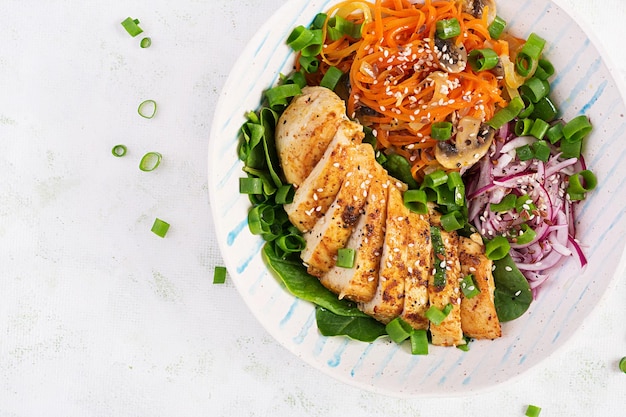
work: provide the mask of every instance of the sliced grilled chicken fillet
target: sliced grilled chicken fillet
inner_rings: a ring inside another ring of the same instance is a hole
[[[405,280],[404,301],[404,307],[400,317],[416,329],[428,329],[430,321],[424,316],[429,307],[428,281],[432,270],[432,247],[430,231],[429,215],[409,212],[408,219],[409,223],[408,228],[406,264],[407,262],[407,275]]]
[[[277,152],[283,168],[283,172],[287,181],[297,187],[302,183],[322,157],[326,149],[333,138],[340,124],[347,120],[345,102],[336,94],[327,88],[316,86],[307,86],[302,89],[302,94],[295,97],[279,118],[276,128],[276,144]]]
[[[433,345],[448,346],[454,346],[465,344],[462,331],[460,310],[461,298],[460,281],[462,277],[458,251],[459,239],[458,235],[455,231],[449,232],[441,229],[441,235],[443,244],[445,251],[444,259],[433,257],[433,263],[443,263],[446,270],[446,276],[445,285],[442,287],[435,286],[434,277],[432,271],[429,277],[429,301],[430,305],[442,310],[448,305],[452,305],[452,309],[446,318],[438,325],[430,322],[430,329]],[[433,211],[430,217],[432,225],[441,228],[440,218],[440,214]]]
[[[359,308],[364,312],[385,324],[401,314],[404,304],[404,283],[407,272],[406,263],[406,238],[408,230],[408,209],[404,206],[402,193],[395,185],[396,180],[390,179],[387,184],[388,190],[386,223],[384,241],[380,264],[378,283],[374,297],[368,302],[359,304]]]
[[[462,276],[472,274],[475,283],[480,291],[477,295],[470,299],[463,297],[461,303],[461,323],[464,334],[470,337],[477,338],[495,339],[501,336],[501,326],[495,309],[494,298],[495,285],[492,273],[492,262],[484,254],[484,247],[480,236],[474,234],[472,238],[460,237],[459,254]]]
[[[344,248],[357,222],[361,216],[366,202],[372,174],[375,169],[374,148],[368,144],[361,144],[349,148],[346,153],[347,160],[344,164],[346,171],[344,180],[335,199],[323,217],[318,220],[311,230],[304,235],[306,246],[301,255],[302,260],[307,266],[308,272],[313,275],[319,277],[331,269],[336,263],[338,249]]]
[[[295,191],[293,202],[284,206],[286,212],[292,224],[303,232],[311,230],[319,219],[323,217],[335,198],[338,192],[349,167],[345,166],[348,161],[348,150],[360,143],[363,137],[363,129],[360,124],[349,121],[342,121],[332,140],[326,149],[322,157],[307,177]],[[290,163],[283,162],[283,168]]]
[[[376,168],[370,177],[371,182],[363,214],[359,219],[352,234],[346,244],[346,248],[354,249],[356,253],[354,267],[346,268],[335,266],[320,278],[321,283],[327,288],[339,295],[339,299],[346,298],[356,302],[366,302],[371,300],[375,293],[378,282],[379,268],[383,244],[386,215],[387,194],[388,186],[383,187],[387,180],[387,173],[376,163]]]

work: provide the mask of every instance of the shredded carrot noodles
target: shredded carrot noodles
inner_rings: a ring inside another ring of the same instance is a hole
[[[437,20],[458,18],[462,34],[453,39],[456,46],[465,48],[468,53],[475,49],[491,48],[499,55],[510,55],[509,43],[501,40],[491,40],[487,10],[478,18],[463,9],[463,0],[426,0],[419,2],[404,0],[340,1],[326,12],[329,17],[338,15],[362,26],[362,38],[356,39],[345,36],[335,41],[327,39],[320,54],[320,74],[309,77],[309,82],[315,84],[330,66],[335,66],[349,75],[350,83],[349,95],[345,97],[349,116],[372,128],[376,132],[378,149],[403,155],[411,162],[413,176],[417,179],[440,166],[435,156],[436,140],[430,138],[431,125],[436,122],[456,120],[461,117],[472,116],[484,122],[490,119],[497,109],[506,106],[508,97],[503,79],[490,71],[474,72],[469,64],[459,71],[444,71],[446,63],[441,61],[450,59],[445,50],[440,50],[435,42]]]

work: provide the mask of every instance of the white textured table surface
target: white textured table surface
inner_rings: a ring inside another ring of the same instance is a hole
[[[334,415],[389,416],[523,416],[527,404],[540,405],[544,416],[623,416],[626,411],[626,376],[617,370],[617,361],[626,354],[626,282],[623,267],[602,302],[567,346],[519,378],[480,395],[447,399],[401,400],[364,392],[334,380],[307,365],[280,346],[257,324],[231,283],[212,285],[213,266],[221,264],[210,216],[207,181],[207,143],[217,96],[240,50],[267,18],[284,3],[279,0],[207,0],[108,2],[5,0],[0,9],[0,330],[0,416],[330,416]],[[581,23],[593,32],[616,68],[615,78],[626,78],[625,26],[626,8],[622,0],[588,1],[560,0],[561,5],[578,16]],[[128,36],[119,23],[127,16],[140,19],[144,33],[154,41],[149,49],[139,49],[139,39]],[[163,153],[163,162],[157,170],[147,174],[138,169],[138,160],[149,150]],[[148,121],[136,115],[139,102],[152,98],[160,104],[156,117]],[[149,232],[155,216],[173,225],[164,240]],[[110,150],[117,143],[127,144],[129,152],[125,158],[112,158]]]

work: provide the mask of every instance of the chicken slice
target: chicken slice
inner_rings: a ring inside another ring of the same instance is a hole
[[[349,121],[343,121],[334,136],[320,160],[306,178],[296,190],[293,202],[284,206],[286,212],[292,224],[297,227],[300,231],[305,232],[312,229],[319,219],[324,216],[329,207],[335,199],[349,167],[348,149],[353,149],[355,145],[360,143],[363,137],[362,125]]]
[[[445,285],[441,287],[436,286],[434,280],[434,275],[431,271],[429,278],[429,299],[430,305],[442,311],[447,305],[451,305],[452,309],[446,318],[438,325],[430,322],[430,329],[433,345],[448,346],[456,346],[461,344],[465,344],[461,324],[460,310],[461,298],[460,281],[462,277],[461,274],[458,250],[459,240],[458,235],[455,231],[449,232],[441,229],[441,237],[445,253],[442,258],[433,255],[433,266],[435,262],[440,263],[445,267],[446,276]],[[435,212],[431,212],[431,225],[441,228],[440,219],[440,215]]]
[[[366,144],[361,144],[350,148],[347,152],[348,160],[344,166],[348,167],[345,178],[335,199],[324,216],[318,220],[311,230],[304,235],[306,246],[300,256],[306,265],[309,273],[319,277],[335,266],[338,249],[345,247],[348,240],[358,220],[362,215],[371,182],[370,178],[375,169],[375,159],[373,146]]]
[[[405,280],[404,299],[404,307],[401,316],[402,319],[411,325],[414,329],[428,329],[429,323],[425,315],[429,305],[428,283],[432,268],[432,247],[430,231],[429,215],[410,212],[408,217],[409,223],[408,231],[409,229],[407,248],[407,276]]]
[[[302,183],[322,157],[328,145],[333,138],[341,122],[347,120],[345,103],[340,97],[328,88],[316,86],[302,88],[302,95],[295,97],[279,118],[276,128],[276,142],[277,152],[282,164],[283,172],[287,181],[297,187]]]
[[[358,304],[361,310],[381,322],[386,324],[399,315],[402,311],[404,303],[404,283],[407,272],[406,263],[406,239],[408,228],[408,218],[409,210],[404,206],[402,193],[394,184],[395,180],[391,178],[388,185],[387,211],[384,242],[381,258],[378,283],[374,297],[369,302]]]
[[[320,278],[321,283],[329,289],[339,295],[339,299],[346,298],[356,302],[367,302],[373,298],[378,282],[379,267],[383,245],[386,214],[387,194],[388,187],[383,187],[387,180],[387,173],[376,163],[376,168],[371,176],[371,182],[363,215],[359,219],[352,234],[345,246],[356,251],[354,268],[345,268],[334,266]]]
[[[477,338],[495,339],[501,336],[501,328],[494,304],[494,294],[495,286],[492,271],[492,261],[485,256],[481,238],[478,236],[479,243],[471,238],[461,237],[459,244],[459,254],[462,276],[472,274],[474,282],[480,291],[477,295],[470,299],[463,297],[461,303],[461,323],[464,334],[470,337]]]

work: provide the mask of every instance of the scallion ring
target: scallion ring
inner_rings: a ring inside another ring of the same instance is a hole
[[[156,113],[157,109],[157,104],[154,100],[150,99],[146,100],[145,100],[139,104],[138,110],[138,114],[142,117],[148,119],[150,119],[154,117]]]
[[[214,271],[213,280],[213,284],[221,284],[225,283],[226,278],[227,270],[225,267],[221,266],[215,266]]]
[[[502,236],[497,236],[492,239],[487,241],[485,245],[485,255],[488,259],[493,260],[498,260],[502,259],[509,253],[510,249],[510,244],[506,238]]]
[[[468,56],[468,61],[472,69],[477,72],[482,71],[489,70],[497,66],[499,59],[498,55],[493,49],[487,48],[482,49],[476,49],[471,51]]]
[[[170,224],[158,218],[155,218],[155,220],[151,229],[151,231],[161,238],[164,238],[168,231],[170,227]]]
[[[132,19],[130,16],[123,21],[122,20],[121,24],[128,33],[133,37],[134,37],[143,32],[143,30],[138,26],[140,22],[138,19]]]
[[[448,39],[453,38],[460,35],[461,31],[460,24],[457,18],[452,18],[448,19],[443,19],[436,22],[436,34],[439,38],[444,40]]]
[[[579,172],[570,176],[569,179],[568,192],[577,193],[586,193],[596,188],[597,184],[597,178],[593,172],[589,170],[583,170]]]
[[[151,38],[149,37],[145,37],[141,39],[140,43],[140,47],[145,49],[151,46]]]
[[[434,306],[431,306],[424,314],[427,319],[432,323],[436,325],[440,325],[446,318],[453,309],[453,304],[448,304],[441,310]]]
[[[443,121],[445,122],[436,122],[431,125],[431,137],[436,140],[444,141],[449,139],[452,135],[452,124],[449,122]]]
[[[127,152],[127,148],[125,145],[121,144],[117,145],[115,145],[112,149],[112,154],[116,157],[123,157]]]
[[[416,329],[418,330],[413,330],[410,334],[411,350],[412,355],[427,355],[429,350],[428,341],[428,337],[426,329]]]
[[[338,68],[334,66],[330,66],[327,70],[322,79],[319,86],[325,87],[331,90],[334,90],[340,79],[343,75],[343,72]]]
[[[619,369],[624,373],[626,373],[626,356],[622,358],[621,359],[619,362]]]
[[[353,268],[355,263],[356,251],[351,248],[340,248],[337,253],[337,257],[336,266],[344,268]]]
[[[142,158],[140,162],[139,167],[141,171],[148,172],[152,171],[158,167],[162,159],[162,155],[157,152],[147,152]]]

